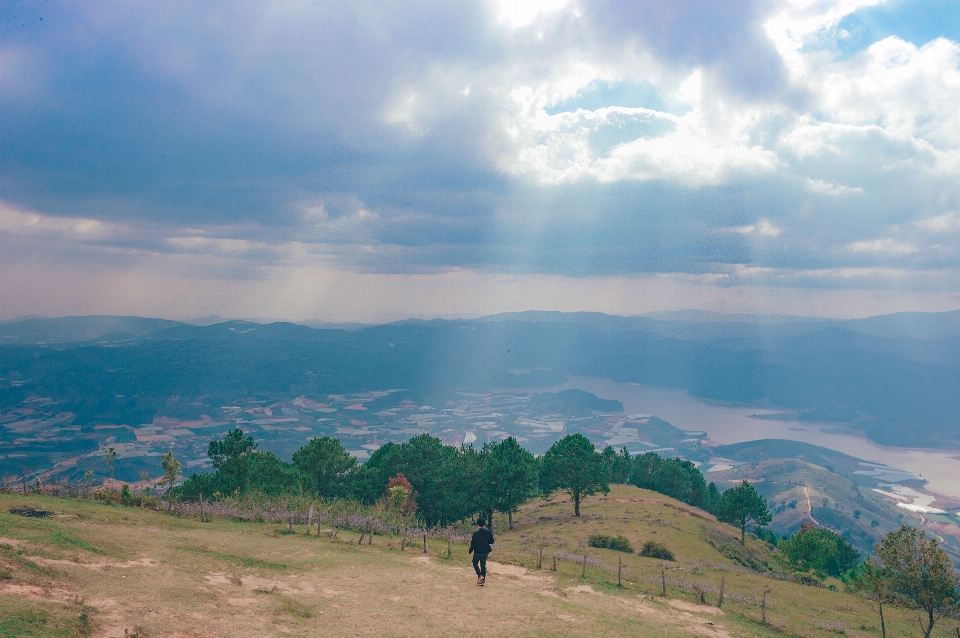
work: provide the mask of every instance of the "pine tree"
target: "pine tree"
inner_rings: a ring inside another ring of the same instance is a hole
[[[536,494],[538,490],[538,463],[533,454],[521,447],[515,437],[509,437],[501,442],[485,445],[482,452],[486,457],[483,470],[483,481],[491,508],[508,514],[509,529],[513,529],[512,514],[517,508]]]
[[[741,532],[741,545],[745,545],[745,535],[748,527],[762,527],[770,523],[772,517],[768,509],[766,500],[745,480],[739,486],[726,490],[720,497],[714,507],[714,512],[718,520],[737,526]]]
[[[323,499],[344,495],[348,487],[350,475],[356,468],[356,460],[343,447],[339,439],[324,436],[313,439],[294,453],[292,460],[294,465],[309,481],[313,492]]]
[[[594,445],[580,433],[562,437],[549,449],[542,459],[540,475],[540,486],[543,494],[549,494],[557,490],[562,490],[568,493],[574,501],[575,516],[580,517],[580,504],[585,497],[600,492],[609,493],[609,471],[602,455],[596,451]]]

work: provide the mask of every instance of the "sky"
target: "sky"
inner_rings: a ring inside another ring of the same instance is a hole
[[[124,314],[185,318],[209,315],[368,322],[414,317],[469,317],[514,310],[589,310],[628,315],[670,309],[854,317],[906,310],[960,309],[960,4],[954,0],[606,0],[338,2],[69,2],[12,0],[0,5],[0,320],[27,315]]]

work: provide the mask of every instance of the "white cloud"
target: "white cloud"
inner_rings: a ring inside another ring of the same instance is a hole
[[[917,221],[916,224],[922,230],[935,233],[947,233],[960,231],[960,215],[954,212],[949,212],[941,215],[925,218]]]
[[[580,110],[548,116],[544,114],[517,120],[518,147],[516,156],[503,159],[502,166],[510,173],[531,177],[540,182],[550,184],[587,179],[608,183],[624,180],[667,180],[694,187],[718,184],[735,175],[769,173],[776,169],[779,161],[773,152],[749,141],[750,115],[729,111],[706,114],[696,109],[682,116],[641,108],[608,107],[591,111]],[[595,142],[598,137],[611,137],[616,141],[597,147]],[[723,128],[716,126],[716,120],[723,120]]]
[[[863,188],[857,187],[852,187],[842,184],[837,184],[818,179],[805,178],[805,183],[808,189],[813,192],[837,196],[855,194],[861,194],[864,192]]]
[[[495,0],[498,20],[505,23],[513,29],[521,28],[532,23],[540,16],[556,12],[568,4],[569,0]]]
[[[174,236],[165,238],[165,243],[179,252],[202,253],[210,254],[221,253],[232,254],[238,256],[242,256],[251,252],[268,250],[272,252],[283,249],[283,243],[267,243],[244,239],[195,236]]]
[[[924,139],[937,148],[949,147],[954,148],[960,145],[960,68],[960,44],[941,38],[920,47],[895,37],[889,37],[873,44],[849,61],[818,64],[816,78],[811,78],[810,89],[819,92],[821,109],[835,122],[859,125],[877,124],[893,136]]]
[[[912,243],[889,238],[879,238],[881,239],[864,240],[853,242],[847,245],[848,250],[858,253],[880,253],[892,255],[904,255],[917,253],[920,249]]]
[[[750,235],[755,235],[767,237],[776,237],[780,235],[782,230],[767,219],[761,218],[755,224],[744,226],[730,228],[729,231],[739,234]]]
[[[0,202],[0,232],[21,235],[52,234],[69,236],[78,239],[100,239],[117,230],[117,226],[94,219],[73,217],[61,217],[46,215],[30,211],[25,211],[7,204]]]
[[[764,22],[765,30],[795,78],[806,74],[806,62],[800,50],[811,38],[835,26],[846,16],[860,8],[879,4],[884,0],[787,0],[779,11]]]

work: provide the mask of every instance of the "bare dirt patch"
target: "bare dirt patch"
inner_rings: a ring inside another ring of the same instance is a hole
[[[725,615],[722,609],[708,605],[698,604],[676,599],[670,599],[665,602],[672,607],[686,611],[698,613],[704,613],[714,615]]]
[[[204,576],[204,580],[213,587],[237,587],[254,593],[278,593],[294,597],[315,596],[322,598],[333,598],[342,596],[347,592],[339,590],[324,588],[318,589],[310,582],[299,582],[289,579],[265,578],[250,574],[241,575],[218,572],[213,572]],[[231,601],[240,599],[227,599]],[[223,588],[217,590],[223,592]]]
[[[79,598],[77,593],[63,588],[55,587],[43,587],[30,585],[10,584],[4,584],[0,586],[0,592],[21,597],[45,600],[52,600],[64,603],[72,603],[78,600]]]
[[[487,564],[488,578],[491,576],[506,576],[522,580],[539,583],[553,581],[553,577],[547,572],[539,571],[532,571],[520,566],[505,564],[489,561]]]
[[[708,621],[705,621],[701,623],[686,625],[684,628],[688,630],[699,634],[716,638],[731,638],[730,634],[727,630],[720,626]]]
[[[679,613],[670,611],[643,601],[621,599],[628,607],[637,611],[647,618],[667,624],[678,626],[687,631],[716,638],[731,638],[729,633],[721,626],[712,621],[696,617],[686,611],[684,606],[672,604],[676,602],[681,603],[685,601],[665,600],[670,606],[680,610]],[[703,612],[707,606],[700,606],[689,603],[684,603]]]
[[[88,560],[79,560],[53,559],[41,557],[31,557],[32,561],[45,566],[62,566],[81,567],[101,571],[114,568],[119,569],[127,569],[140,567],[155,568],[160,566],[159,562],[151,558],[143,558],[122,562],[108,560],[104,559]]]

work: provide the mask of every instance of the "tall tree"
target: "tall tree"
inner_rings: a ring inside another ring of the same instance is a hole
[[[704,507],[707,511],[713,512],[717,502],[720,498],[720,494],[719,490],[714,482],[710,482],[708,486],[707,497],[707,501]]]
[[[715,485],[711,491],[700,471],[691,461],[679,458],[664,459],[654,452],[648,452],[633,458],[629,466],[629,482],[641,488],[653,490],[706,510],[711,511],[718,495]]]
[[[252,460],[252,456],[258,453],[257,445],[252,436],[245,435],[240,428],[233,428],[227,434],[223,440],[212,439],[208,445],[208,456],[211,460],[215,471],[215,478],[206,479],[211,482],[206,491],[211,494],[210,489],[225,494],[230,494],[236,491],[243,492],[248,490]],[[207,481],[199,479],[198,485]],[[193,492],[191,488],[186,492]]]
[[[893,593],[891,589],[892,579],[886,569],[871,555],[864,561],[863,571],[855,585],[861,596],[865,597],[876,610],[879,616],[881,632],[881,638],[886,638],[884,610],[884,605],[893,602]]]
[[[935,539],[927,538],[926,532],[904,525],[897,530],[889,532],[875,547],[878,562],[890,581],[890,588],[898,601],[923,613],[927,617],[920,622],[925,638],[929,638],[936,622],[940,616],[957,610],[958,604],[960,581],[949,557]]]
[[[285,462],[274,453],[260,451],[251,436],[247,436],[238,428],[233,428],[223,440],[212,440],[208,447],[208,455],[217,471],[201,474],[194,474],[177,489],[178,496],[190,500],[197,500],[201,493],[212,499],[222,495],[258,492],[266,496],[274,496],[302,492],[305,477],[293,464]]]
[[[245,436],[241,428],[233,428],[228,432],[223,441],[212,439],[208,446],[208,456],[212,461],[214,469],[220,469],[225,463],[243,456],[255,450],[257,446],[252,436]]]
[[[402,472],[417,494],[417,510],[426,525],[447,524],[465,517],[477,511],[472,494],[477,490],[477,482],[460,480],[467,470],[464,452],[443,444],[440,440],[427,434],[421,434],[399,445],[390,443],[378,449],[360,469],[356,476],[355,491],[366,502],[373,502],[380,499],[389,479]]]
[[[655,491],[690,504],[693,490],[693,483],[688,469],[692,469],[698,473],[700,472],[689,462],[677,458],[663,460],[654,474],[653,479],[653,486]],[[689,464],[688,468],[684,463]]]
[[[610,482],[614,484],[624,484],[628,483],[633,469],[633,461],[628,450],[624,447],[617,453],[612,446],[608,445],[604,449],[602,453],[610,474]]]
[[[549,494],[557,490],[562,490],[568,493],[574,501],[575,516],[580,517],[580,503],[587,496],[601,492],[605,493],[609,492],[609,472],[602,455],[596,451],[594,445],[580,433],[566,436],[557,441],[546,453],[542,459],[540,473],[540,486],[543,494]]]
[[[172,450],[161,456],[161,465],[164,471],[164,477],[163,482],[167,486],[168,512],[172,507],[175,496],[174,486],[178,477],[180,476],[181,464],[174,456]]]
[[[344,448],[338,439],[324,436],[313,439],[294,453],[292,460],[294,465],[307,479],[309,488],[321,498],[330,498],[344,495],[347,489],[351,474],[357,466],[356,460]]]
[[[514,437],[509,437],[501,442],[484,445],[483,452],[486,457],[483,469],[483,483],[492,507],[498,511],[507,513],[509,529],[513,529],[512,513],[522,504],[536,495],[538,488],[538,464],[536,458],[528,451],[522,447]]]
[[[465,508],[471,513],[480,513],[485,519],[489,529],[493,530],[493,514],[495,507],[493,490],[489,484],[487,467],[490,455],[486,445],[483,450],[478,450],[472,445],[466,445],[461,447],[459,456],[456,462],[456,480],[459,485],[471,486],[463,495]]]
[[[118,455],[115,447],[110,446],[104,456],[105,461],[108,466],[110,474],[110,478],[113,479],[114,477],[114,464],[116,459]]]
[[[762,527],[770,523],[772,517],[768,509],[766,501],[745,479],[741,484],[722,493],[713,509],[718,520],[737,526],[741,532],[741,544],[745,546],[745,535],[748,527]]]
[[[632,484],[644,489],[654,489],[654,477],[656,473],[663,461],[662,457],[654,452],[647,452],[633,458],[633,466],[629,480]]]

